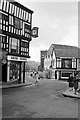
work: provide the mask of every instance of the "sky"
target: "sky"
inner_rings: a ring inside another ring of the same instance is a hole
[[[56,3],[55,0],[51,1],[52,0],[47,1],[45,0],[44,2],[37,0],[36,2],[36,0],[32,2],[32,0],[15,0],[17,1],[33,11],[34,11],[33,15],[32,16],[32,28],[35,27],[39,27],[39,33],[38,31],[39,37],[37,38],[32,38],[32,41],[30,43],[30,51],[29,55],[31,56],[30,60],[38,62],[37,61],[41,62],[40,61],[40,51],[43,50],[48,50],[52,43],[53,44],[60,44],[67,45],[78,46],[78,2],[74,0],[64,0],[64,2],[59,0],[56,0]]]

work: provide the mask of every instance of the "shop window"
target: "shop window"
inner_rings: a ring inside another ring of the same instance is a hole
[[[20,79],[19,78],[19,66],[21,65],[16,62],[11,62],[10,65],[10,80]]]
[[[72,59],[62,59],[62,68],[72,68]]]
[[[72,72],[62,72],[62,77],[69,77],[71,73]]]

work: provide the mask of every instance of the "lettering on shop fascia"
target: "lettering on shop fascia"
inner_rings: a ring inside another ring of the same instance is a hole
[[[14,56],[7,56],[7,60],[11,60],[18,61],[27,61],[27,58]]]
[[[18,60],[18,57],[15,57],[11,56],[11,59],[16,60]]]

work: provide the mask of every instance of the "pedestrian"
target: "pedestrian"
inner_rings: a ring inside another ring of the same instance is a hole
[[[40,76],[37,72],[36,75],[36,80],[35,84],[38,85],[39,85]]]
[[[69,91],[72,91],[73,89],[73,75],[71,73],[67,82],[69,82]]]
[[[75,90],[74,94],[77,94],[78,84],[79,78],[77,74],[74,78],[74,90]]]

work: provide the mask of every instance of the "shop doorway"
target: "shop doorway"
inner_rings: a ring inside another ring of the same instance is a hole
[[[7,62],[6,64],[2,64],[2,80],[3,82],[7,82]]]

